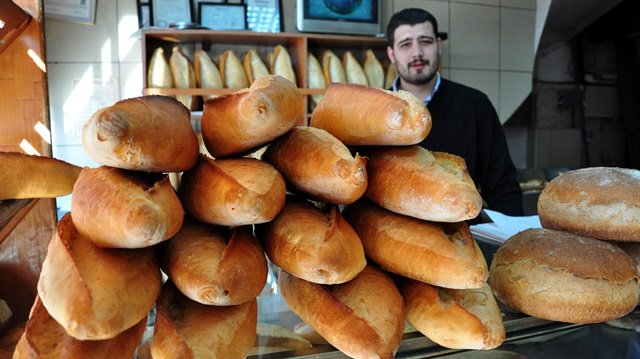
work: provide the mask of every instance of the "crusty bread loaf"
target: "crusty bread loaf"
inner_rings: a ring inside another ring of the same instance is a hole
[[[205,103],[201,121],[203,139],[207,149],[214,157],[219,158],[245,153],[258,148],[290,130],[297,124],[304,123],[304,105],[303,96],[296,86],[281,76],[270,75],[262,77],[254,82],[248,90],[240,91],[230,95],[222,96],[210,100]]]
[[[196,219],[206,223],[233,226],[264,223],[273,219],[282,208],[285,202],[286,188],[284,180],[279,172],[270,164],[260,160],[247,158],[215,160],[202,156],[195,168],[183,174],[179,191],[179,195],[186,212]]]
[[[267,263],[263,249],[253,234],[250,226],[235,227],[230,229],[201,223],[188,219],[179,232],[172,238],[161,246],[161,267],[179,290],[190,299],[202,304],[224,306],[241,304],[255,299],[264,287],[267,277]]]
[[[335,284],[347,282],[353,278],[364,269],[366,262],[363,248],[360,239],[354,230],[342,217],[336,206],[330,206],[329,210],[325,212],[304,199],[288,196],[286,205],[274,220],[264,225],[260,230],[258,235],[270,260],[281,268],[293,275],[311,282],[322,284]]]
[[[562,230],[589,237],[607,240],[640,242],[640,170],[609,167],[591,167],[566,172],[555,178],[545,187],[540,195],[537,203],[540,220],[543,227],[551,229]]]
[[[549,320],[576,323],[592,323],[606,321],[618,318],[628,313],[636,307],[640,293],[639,279],[634,261],[622,250],[615,245],[595,239],[576,235],[567,232],[545,229],[528,229],[511,237],[498,249],[493,258],[490,270],[490,284],[498,300],[510,307],[529,315]]]
[[[325,81],[328,85],[332,83],[346,83],[347,81],[346,74],[342,63],[339,58],[335,53],[330,50],[323,51],[322,64]]]
[[[387,70],[385,78],[385,84],[384,88],[387,89],[391,89],[393,85],[393,83],[397,77],[397,69],[395,65],[396,64],[390,63],[387,68]]]
[[[251,84],[256,80],[261,77],[269,75],[270,73],[267,67],[262,60],[255,49],[250,49],[242,56],[242,61],[243,65],[249,84]]]
[[[152,95],[122,100],[95,112],[83,127],[83,146],[88,155],[97,162],[109,166],[140,171],[157,172],[178,172],[187,170],[194,166],[198,155],[198,141],[190,121],[190,111],[173,97]]]
[[[320,63],[316,57],[312,53],[308,53],[307,62],[307,69],[308,87],[311,89],[325,89],[327,86],[322,67]],[[322,98],[322,94],[316,94],[311,96],[312,101],[314,106],[318,104]]]
[[[181,203],[167,175],[162,174],[128,171],[106,166],[95,168],[84,167],[75,185],[71,202],[74,224],[79,233],[100,247],[123,248],[138,248],[147,247],[162,242],[177,233],[183,223],[184,213]]]
[[[369,182],[366,193],[367,197],[381,206],[394,212],[421,219],[439,222],[459,222],[475,218],[482,209],[482,199],[467,171],[466,163],[461,157],[441,152],[433,152],[416,145],[417,146],[383,148],[371,152],[367,166],[367,171]]]
[[[14,152],[0,152],[0,179],[2,183],[0,187],[0,200],[32,198],[51,198],[70,194],[82,168],[64,161],[49,157],[37,156]]]
[[[369,85],[373,87],[382,88],[388,89],[388,87],[384,87],[385,75],[383,68],[381,64],[378,60],[374,52],[370,49],[368,49],[365,54],[365,59],[363,64],[363,68],[367,78]]]
[[[179,89],[188,89],[196,87],[196,74],[191,60],[183,51],[179,46],[174,46],[170,58],[169,63],[175,87]],[[184,105],[191,110],[197,109],[197,97],[190,95],[176,95],[176,98]]]
[[[62,327],[50,315],[37,296],[35,302],[32,307],[25,330],[16,346],[13,359],[41,358],[92,359],[132,358],[141,339],[146,326],[146,316],[135,325],[110,339],[100,340],[78,340],[68,335]]]
[[[243,89],[249,87],[249,82],[241,62],[236,53],[232,50],[227,50],[220,56],[219,67],[223,82],[225,88],[236,89]]]
[[[219,69],[218,68],[207,53],[201,49],[195,50],[194,61],[194,68],[198,87],[203,88],[220,89],[224,87]],[[215,96],[211,95],[207,95],[202,97],[205,100]]]
[[[312,113],[310,125],[314,127],[325,129],[347,145],[406,145],[417,144],[426,138],[431,129],[432,122],[430,114],[422,102],[409,92],[402,91],[392,92],[381,89],[352,84],[332,83],[327,89],[322,100]]]
[[[345,72],[347,83],[357,84],[365,86],[369,85],[367,77],[364,70],[361,65],[355,57],[351,51],[346,51],[343,55],[343,67]]]
[[[488,277],[487,263],[477,244],[473,239],[466,223],[434,223],[394,213],[364,200],[347,207],[342,213],[361,238],[366,256],[387,270],[403,276],[443,287],[462,289],[481,287]]]
[[[235,359],[245,358],[251,349],[256,339],[257,303],[255,299],[249,301],[243,304],[232,306],[220,306],[204,305],[191,300],[179,292],[169,280],[162,288],[162,293],[157,304],[157,311],[154,332],[151,342],[151,354],[154,359],[176,359],[216,358]]]
[[[501,345],[505,339],[505,331],[500,310],[489,286],[485,283],[480,288],[472,289],[455,289],[441,288],[425,283],[409,279],[401,280],[400,290],[404,298],[407,311],[407,320],[424,335],[441,346],[454,349],[492,349]]]
[[[169,64],[165,56],[164,49],[161,47],[157,47],[154,51],[150,60],[147,75],[147,85],[151,88],[172,88],[174,84]]]
[[[293,64],[290,56],[286,48],[281,45],[278,45],[274,48],[273,55],[270,59],[270,73],[274,75],[278,75],[288,80],[295,86],[297,86],[297,81],[296,74],[293,68]]]
[[[78,233],[73,225],[71,214],[67,214],[59,222],[55,233],[49,245],[37,286],[38,295],[50,315],[73,337],[80,340],[102,340],[112,338],[135,325],[146,317],[160,293],[161,275],[153,248],[133,249],[115,249],[98,247]]]
[[[283,271],[279,272],[278,286],[284,299],[292,311],[312,327],[332,345],[346,355],[356,358],[393,358],[401,342],[404,325],[405,311],[402,297],[390,276],[378,268],[367,266],[358,276],[346,283],[330,286],[315,284],[295,277]]]
[[[281,172],[286,181],[299,191],[303,192],[320,201],[336,204],[346,204],[354,202],[364,194],[367,184],[366,159],[356,154],[355,158],[346,146],[331,134],[324,130],[312,127],[298,126],[273,141],[262,156],[263,159],[270,163]]]

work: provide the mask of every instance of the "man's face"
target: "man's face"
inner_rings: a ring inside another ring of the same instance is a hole
[[[397,28],[394,33],[394,41],[393,48],[389,47],[387,50],[390,61],[396,65],[399,76],[405,81],[414,85],[424,85],[433,79],[438,69],[441,50],[440,42],[437,38],[432,25],[429,21],[420,24],[410,25],[402,25]]]

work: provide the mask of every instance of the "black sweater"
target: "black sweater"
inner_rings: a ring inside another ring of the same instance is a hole
[[[517,178],[517,172],[509,153],[504,132],[495,109],[486,95],[477,90],[442,78],[439,88],[427,106],[432,118],[432,129],[428,136],[421,144],[426,149],[454,154],[465,158],[470,176],[474,181],[489,209],[495,210],[508,215],[523,215],[522,194]]]

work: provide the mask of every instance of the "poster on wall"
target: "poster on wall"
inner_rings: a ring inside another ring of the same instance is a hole
[[[43,6],[45,17],[49,19],[60,20],[84,24],[95,24],[96,9],[97,5],[97,0],[43,0]]]

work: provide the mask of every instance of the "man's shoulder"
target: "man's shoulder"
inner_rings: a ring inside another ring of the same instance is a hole
[[[464,84],[460,83],[450,80],[442,78],[441,83],[442,89],[448,93],[455,94],[468,97],[481,98],[488,98],[488,96],[482,91]]]

